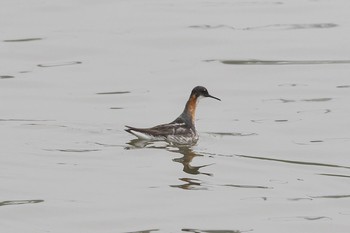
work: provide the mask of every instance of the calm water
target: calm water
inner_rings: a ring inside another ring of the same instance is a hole
[[[208,232],[212,233],[235,232],[348,232],[350,227],[350,161],[349,107],[350,93],[350,34],[349,1],[294,1],[158,1],[46,1],[30,0],[26,1],[2,1],[0,12],[1,43],[0,96],[1,100],[0,121],[1,138],[0,143],[0,218],[1,232],[85,232]],[[141,128],[169,122],[180,114],[192,88],[197,85],[206,86],[211,94],[223,100],[202,99],[198,109],[196,123],[201,138],[196,146],[176,148],[163,142],[151,143],[140,142],[123,130],[125,124]]]

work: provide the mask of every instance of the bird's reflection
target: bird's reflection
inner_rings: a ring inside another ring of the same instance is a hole
[[[208,190],[208,189],[205,185],[204,186],[202,181],[198,179],[186,178],[179,178],[181,179],[178,179],[185,183],[181,184],[173,185],[170,185],[170,187],[183,189],[188,190]]]
[[[211,165],[213,164],[209,164],[198,166],[192,166],[191,163],[193,159],[194,158],[198,156],[204,156],[194,151],[193,151],[191,147],[182,145],[180,146],[172,144],[168,144],[167,142],[155,142],[137,139],[133,139],[126,144],[130,145],[125,149],[147,148],[156,149],[164,149],[170,152],[174,153],[178,153],[182,155],[182,157],[176,158],[172,160],[175,162],[182,163],[183,167],[183,171],[188,174],[197,175],[199,174],[211,176],[213,175],[210,173],[205,173],[200,171],[200,169],[207,166]]]
[[[177,147],[177,149],[175,150],[167,150],[169,151],[182,154],[184,156],[177,158],[173,159],[174,162],[178,162],[183,164],[183,171],[186,173],[194,175],[201,174],[211,176],[213,175],[209,173],[205,173],[198,171],[202,168],[213,164],[209,164],[198,166],[192,166],[191,163],[194,157],[199,156],[204,156],[200,154],[195,152],[189,147]]]

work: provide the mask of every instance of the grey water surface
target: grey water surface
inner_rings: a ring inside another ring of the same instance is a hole
[[[25,233],[160,232],[226,233],[253,232],[316,232],[349,232],[350,226],[350,31],[349,1],[341,0],[256,1],[228,0],[219,1],[121,0],[42,1],[38,0],[16,1],[3,0],[0,9],[0,103],[0,232]],[[148,127],[174,120],[182,111],[192,88],[198,85],[205,85],[211,94],[223,100],[202,99],[198,107],[196,126],[200,136],[199,143],[190,147],[178,147],[162,142],[147,142],[138,140],[124,131],[124,125]]]

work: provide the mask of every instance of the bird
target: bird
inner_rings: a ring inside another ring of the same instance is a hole
[[[177,145],[191,145],[196,144],[199,138],[198,134],[195,127],[195,120],[196,108],[200,99],[205,97],[209,97],[220,101],[222,100],[209,94],[207,89],[202,86],[195,86],[192,90],[188,100],[182,113],[175,120],[171,122],[166,124],[162,124],[149,128],[138,128],[126,125],[124,126],[126,127],[125,131],[135,136],[141,140],[160,141],[160,140],[169,142],[169,143]]]

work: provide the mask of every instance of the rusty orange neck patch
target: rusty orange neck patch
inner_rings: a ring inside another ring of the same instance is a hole
[[[197,97],[195,95],[191,95],[186,105],[186,110],[188,115],[191,119],[192,123],[194,123],[195,119],[195,115],[197,103]]]

